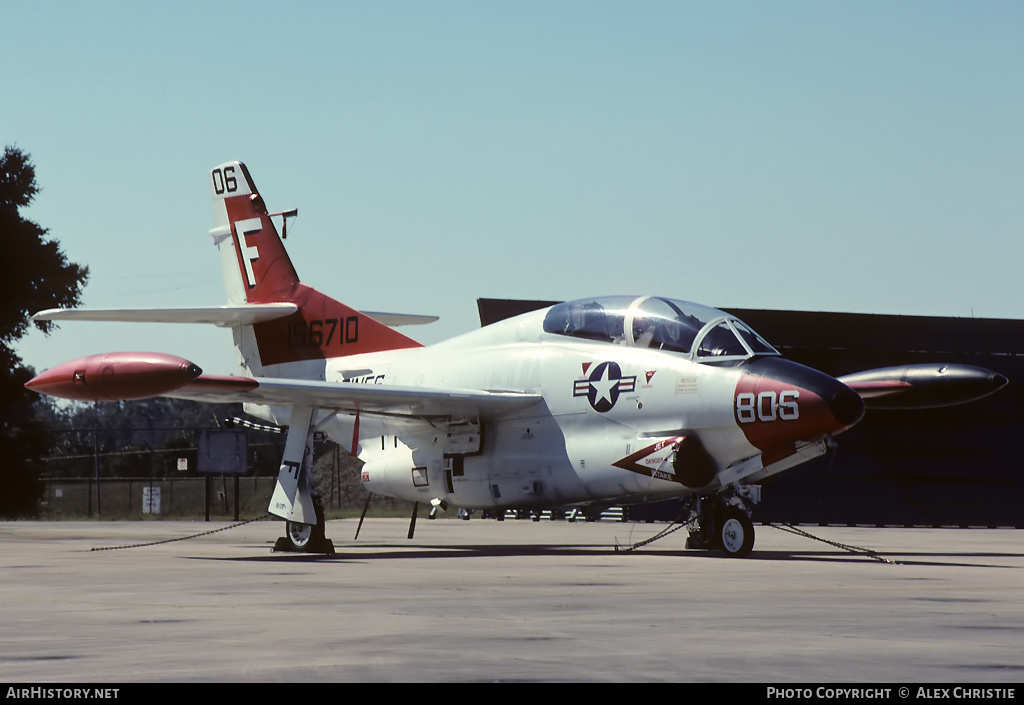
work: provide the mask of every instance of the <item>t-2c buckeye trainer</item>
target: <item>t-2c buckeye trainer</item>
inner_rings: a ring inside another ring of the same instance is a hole
[[[859,422],[867,404],[912,408],[968,402],[997,390],[1007,379],[987,370],[959,365],[920,365],[866,371],[837,379],[783,358],[767,341],[734,317],[714,308],[665,297],[638,295],[583,298],[504,320],[427,348],[389,326],[433,321],[434,317],[360,312],[300,282],[271,218],[290,214],[269,213],[245,165],[233,161],[212,169],[209,178],[216,213],[211,237],[219,252],[229,304],[207,308],[48,310],[35,319],[203,323],[231,328],[241,376],[206,376],[195,363],[166,354],[123,352],[84,357],[43,372],[26,385],[37,392],[75,400],[128,400],[158,395],[211,402],[244,402],[246,411],[290,428],[269,513],[288,521],[287,535],[296,549],[306,548],[319,520],[310,485],[313,431],[321,430],[363,460],[362,480],[369,491],[443,508],[488,509],[606,506],[686,496],[688,545],[742,557],[752,551],[754,532],[750,516],[763,479],[826,453],[829,438]]]

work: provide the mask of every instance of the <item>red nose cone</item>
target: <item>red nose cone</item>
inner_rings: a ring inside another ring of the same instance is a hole
[[[171,355],[156,353],[123,352],[94,355],[67,362],[45,371],[24,385],[35,392],[61,398],[83,401],[117,401],[146,398],[170,392],[197,378],[203,372],[198,366],[182,358]]]
[[[797,443],[811,441],[846,429],[858,422],[864,413],[864,405],[860,396],[841,382],[823,373],[780,358],[761,358],[743,367],[745,374],[740,378],[735,391],[735,414],[737,423],[750,443],[768,456],[783,455]]]

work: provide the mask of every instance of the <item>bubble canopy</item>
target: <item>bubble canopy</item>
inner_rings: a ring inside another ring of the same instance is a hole
[[[694,303],[654,296],[613,296],[570,301],[553,306],[544,318],[543,329],[548,333],[589,340],[678,353],[700,362],[744,359],[759,355],[780,355],[773,347],[738,319],[720,310]]]

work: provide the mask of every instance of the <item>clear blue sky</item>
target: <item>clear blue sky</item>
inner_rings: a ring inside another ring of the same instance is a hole
[[[611,293],[654,293],[721,306],[1012,318],[1024,317],[1020,241],[1024,212],[1024,2],[602,2],[598,1],[484,2],[56,2],[16,0],[0,4],[4,39],[0,139],[32,154],[42,192],[27,213],[60,241],[69,258],[92,269],[83,304],[94,307],[220,304],[223,298],[216,256],[207,234],[212,222],[206,172],[225,160],[245,161],[272,211],[299,207],[287,243],[303,280],[360,309],[440,314],[440,323],[404,330],[428,344],[476,327],[476,297],[563,299]],[[157,350],[181,354],[212,372],[230,372],[230,334],[214,327],[66,323],[49,338],[33,332],[17,349],[26,363],[40,370],[79,355],[115,350]]]

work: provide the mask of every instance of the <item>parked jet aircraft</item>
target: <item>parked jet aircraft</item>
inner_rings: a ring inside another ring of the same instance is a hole
[[[53,310],[37,313],[36,320],[98,320],[211,323],[232,329],[241,376],[207,376],[192,362],[166,354],[120,352],[81,358],[45,371],[26,385],[37,392],[78,400],[124,400],[158,395],[215,402],[244,402],[247,412],[290,427],[269,512],[287,521],[289,541],[303,549],[318,521],[310,482],[313,432],[320,429],[363,460],[362,480],[371,492],[447,507],[491,509],[596,506],[687,496],[689,544],[740,557],[750,552],[755,537],[750,512],[760,497],[759,481],[827,452],[829,438],[856,424],[871,401],[913,407],[957,403],[987,395],[1007,382],[988,370],[964,366],[922,365],[869,371],[837,379],[787,360],[743,322],[715,308],[664,297],[635,295],[579,299],[505,320],[426,348],[388,325],[425,322],[434,318],[359,312],[300,282],[269,212],[244,164],[230,161],[209,172],[216,222],[210,233],[219,252],[229,304],[217,308]]]

